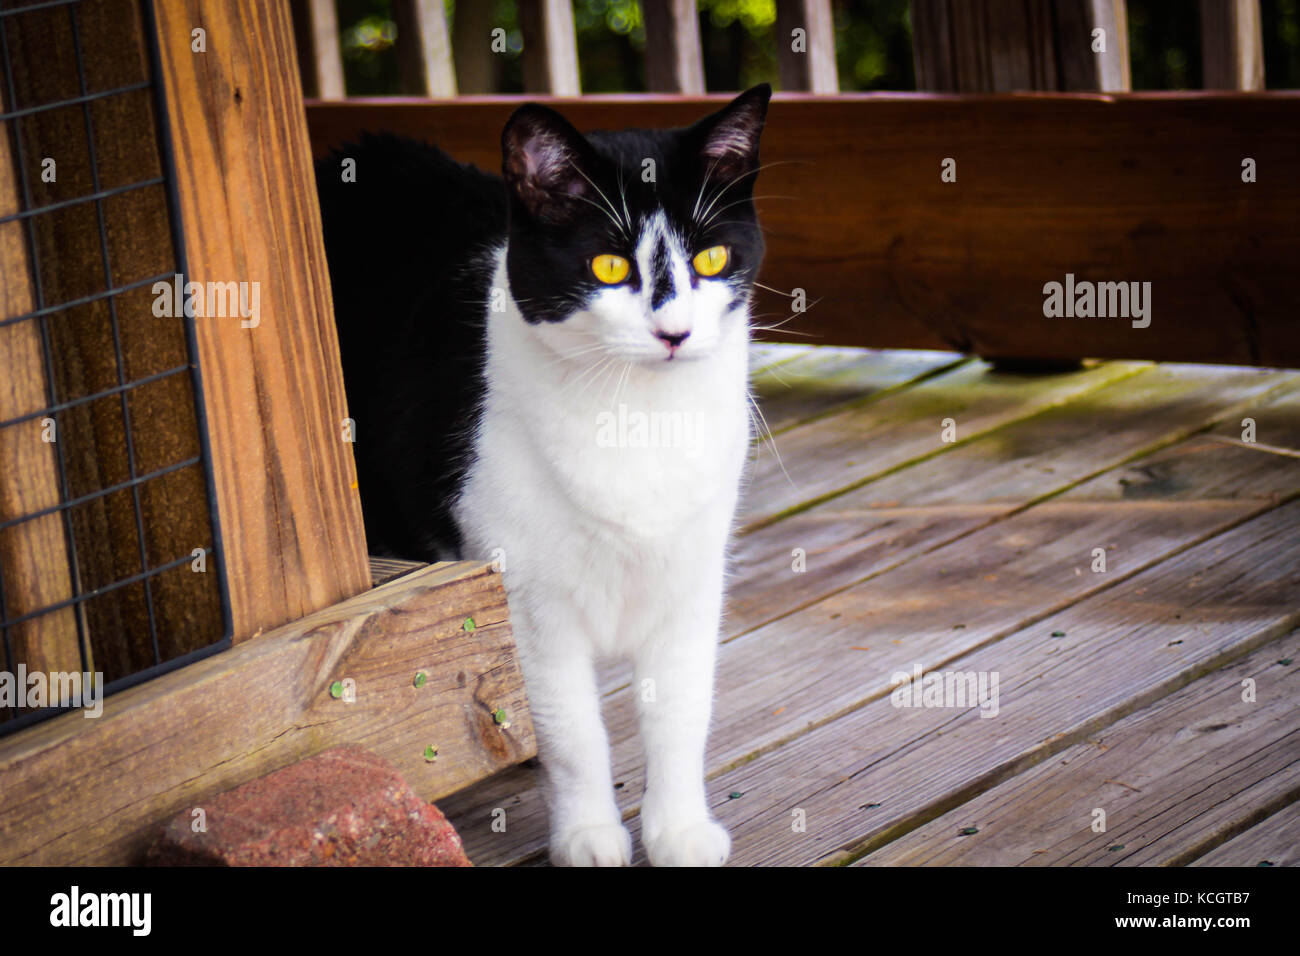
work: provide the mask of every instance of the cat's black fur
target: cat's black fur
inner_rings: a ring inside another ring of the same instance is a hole
[[[355,453],[370,552],[433,562],[459,553],[461,538],[450,511],[471,461],[473,436],[484,393],[483,362],[494,250],[509,238],[507,269],[511,293],[528,322],[560,321],[579,310],[600,285],[589,270],[592,256],[613,252],[632,261],[631,285],[653,282],[657,308],[666,290],[662,275],[638,275],[634,244],[601,209],[604,197],[637,224],[660,208],[696,249],[723,243],[731,249],[727,271],[738,302],[754,279],[764,250],[752,204],[753,167],[731,155],[707,157],[702,152],[720,117],[761,127],[771,89],[763,85],[747,92],[725,109],[685,129],[596,132],[583,137],[553,110],[532,103],[518,109],[503,133],[504,179],[455,162],[432,146],[389,135],[367,135],[318,163],[316,170],[350,417],[356,421]],[[560,164],[538,188],[528,150],[539,134],[556,138],[577,162]],[[729,207],[705,230],[691,225],[701,191],[706,201],[725,187],[716,207]],[[356,182],[341,181],[342,160],[356,160]],[[643,179],[646,159],[654,162],[654,183]]]
[[[460,550],[460,537],[449,510],[468,466],[472,432],[482,400],[485,307],[491,276],[490,250],[504,238],[507,226],[507,197],[501,179],[455,162],[434,147],[389,135],[364,135],[358,145],[349,146],[317,164],[317,179],[349,413],[356,423],[354,451],[370,553],[434,562]],[[341,181],[342,159],[356,159],[356,182]]]

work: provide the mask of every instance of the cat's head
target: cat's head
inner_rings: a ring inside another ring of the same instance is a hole
[[[560,355],[604,356],[649,363],[706,356],[748,320],[748,302],[764,249],[753,203],[753,188],[759,167],[758,148],[771,91],[765,83],[742,94],[719,111],[686,128],[597,132],[584,136],[557,112],[539,104],[525,104],[514,113],[503,131],[503,170],[511,200],[507,268],[511,292],[528,324]]]

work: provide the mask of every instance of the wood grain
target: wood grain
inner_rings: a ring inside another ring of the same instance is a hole
[[[1202,57],[1203,87],[1207,89],[1257,91],[1265,89],[1265,69],[1259,0],[1198,0]]]
[[[1270,815],[1271,810],[1300,799],[1300,718],[1294,704],[1300,689],[1300,669],[1277,663],[1300,654],[1300,634],[1270,644],[1122,720],[865,857],[862,865],[1060,866],[1065,865],[1184,865]],[[1093,830],[1097,809],[1105,812],[1105,829]],[[1244,700],[1243,683],[1254,683],[1255,698]],[[977,827],[978,834],[961,835],[966,827]]]
[[[260,291],[259,324],[245,328],[240,318],[195,318],[198,344],[235,639],[240,640],[327,607],[369,588],[370,581],[353,456],[342,430],[347,414],[313,176],[301,105],[288,5],[237,0],[191,0],[158,6],[158,28],[171,134],[176,147],[178,188],[191,282],[256,282]],[[197,22],[207,26],[208,52],[191,53],[190,31]]]
[[[403,90],[407,93],[437,98],[453,97],[457,95],[456,78],[444,5],[442,0],[394,0],[392,11],[398,34],[396,47]]]
[[[340,35],[334,0],[291,0],[294,34],[303,95],[329,100],[343,99],[345,95],[345,81],[340,48]]]
[[[830,0],[779,0],[776,4],[776,48],[782,90],[805,91],[822,94],[835,94],[839,89],[836,55],[835,31]],[[802,50],[796,51],[794,47],[794,33],[795,29],[803,31]]]
[[[1300,504],[1292,502],[1192,548],[1125,582],[973,653],[924,667],[1002,673],[1000,718],[982,719],[975,708],[896,709],[887,695],[773,753],[716,777],[710,788],[722,820],[732,824],[737,864],[843,863],[872,850],[1025,769],[1095,735],[1099,730],[1297,627],[1300,617],[1293,599],[1300,581],[1295,549],[1300,527]],[[805,834],[790,830],[790,809],[798,807],[813,821]],[[727,792],[745,792],[749,799],[727,807]]]
[[[75,713],[52,719],[0,742],[0,862],[51,865],[137,862],[159,820],[256,777],[341,743],[357,744],[390,761],[423,798],[435,799],[535,754],[535,742],[500,577],[479,563],[434,565],[209,658],[108,698],[98,720]],[[351,680],[355,686],[355,701],[332,696],[331,685]],[[498,707],[507,711],[509,728],[493,719]],[[428,677],[420,688],[413,682],[420,671]],[[435,761],[425,759],[430,745],[438,751]]]
[[[644,0],[642,7],[645,23],[646,40],[645,63],[647,86],[650,91],[702,95],[706,90],[697,9],[693,0]]]
[[[520,25],[524,38],[523,65],[525,89],[531,92],[568,96],[576,96],[581,92],[577,54],[577,44],[571,0],[519,0],[518,8]]]
[[[1300,801],[1264,819],[1248,830],[1189,864],[1196,867],[1213,866],[1260,866],[1266,863],[1272,866],[1300,866]]]
[[[1135,358],[1289,366],[1300,366],[1300,295],[1292,278],[1300,240],[1300,93],[909,95],[885,94],[779,95],[771,105],[763,145],[764,168],[757,189],[758,201],[769,247],[761,281],[778,290],[804,289],[811,307],[790,322],[784,341],[894,348],[948,349],[997,357],[1054,358]],[[389,100],[307,105],[313,147],[319,155],[369,129],[385,129],[435,142],[460,160],[499,169],[499,132],[519,97],[434,104]],[[1130,319],[1046,317],[1044,284],[1064,281],[1067,273],[1082,281],[1151,282],[1151,324],[1135,329]],[[553,102],[582,129],[626,127],[630,110],[644,126],[681,126],[720,106],[725,97],[669,97],[600,96]],[[755,310],[789,317],[790,298],[763,292]],[[957,160],[957,182],[941,182],[941,160]],[[1242,182],[1242,159],[1256,161],[1257,182]]]

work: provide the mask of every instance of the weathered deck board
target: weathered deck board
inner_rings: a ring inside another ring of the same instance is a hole
[[[866,351],[857,349],[823,347],[809,350],[789,361],[767,367],[752,378],[752,387],[770,431],[774,435],[833,409],[878,398],[935,372],[968,361],[958,353],[933,351],[897,352]]]
[[[842,863],[863,855],[1160,698],[1300,625],[1300,501],[1265,513],[1137,575],[1123,587],[1109,589],[1000,641],[938,665],[950,670],[1001,672],[1000,719],[983,720],[975,708],[895,708],[887,695],[711,781],[717,813],[732,830],[736,864]],[[791,832],[791,810],[806,812],[808,832]],[[919,647],[914,659],[934,669]],[[727,800],[730,792],[746,793],[742,800]]]
[[[1300,866],[1300,802],[1296,802],[1261,821],[1250,829],[1196,860],[1190,865],[1199,867],[1210,866]]]
[[[1268,814],[1268,808],[1300,799],[1300,724],[1294,711],[1300,695],[1300,667],[1278,662],[1300,656],[1300,633],[1293,633],[1199,680],[912,832],[860,861],[861,865],[1075,865],[1176,864],[1192,859]],[[1255,698],[1244,700],[1243,681],[1254,681]]]
[[[991,484],[994,500],[1005,494],[1005,513],[1154,444],[1171,441],[1212,421],[1277,383],[1261,373],[1169,367],[1147,370],[1131,380],[1132,394],[1119,385],[1093,393],[1085,415],[1075,411],[1076,424],[1095,423],[1092,435],[1051,440],[1069,422],[1070,406],[1046,412],[883,479],[861,490],[865,496],[877,485],[900,478],[899,487],[925,501],[926,494],[943,500],[948,480],[998,467],[1023,455],[1030,479],[1021,479],[1013,468]],[[837,665],[822,655],[809,662],[809,634],[826,634],[822,622],[783,622],[772,630],[771,642],[753,641],[754,635],[736,643],[747,650],[741,657],[724,648],[719,693],[722,710],[717,719],[710,765],[717,768],[771,746],[862,701],[867,696],[855,682],[857,670],[841,681],[840,697],[828,696],[817,678],[835,680]],[[1276,496],[1300,488],[1293,462],[1201,439],[1228,477],[1203,471],[1200,459],[1187,457],[1184,449],[1174,456],[1173,483],[1195,489],[1198,471],[1230,501],[1201,507],[1192,525],[1159,540],[1145,556],[1148,563],[1277,500]],[[495,779],[446,803],[476,861],[505,862],[538,853],[544,839],[540,802],[530,788],[530,771],[519,770]],[[630,813],[639,797],[639,753],[631,739],[630,708],[616,698],[606,716],[616,743],[616,771],[625,785],[619,795]],[[910,603],[924,614],[925,602],[945,576],[942,562],[932,562],[927,573],[915,574],[899,599],[890,604],[891,579],[880,585],[887,617]],[[1300,438],[1300,409],[1283,404],[1284,415],[1257,413],[1261,429],[1275,431],[1274,440],[1285,440],[1284,428]],[[1043,579],[1078,578],[1071,565],[1086,564],[1087,550],[1077,540]],[[989,614],[983,632],[962,628],[956,647],[969,648],[996,635],[1006,607]],[[1039,594],[1063,606],[1096,586],[1072,580],[1066,589],[1046,588]],[[1049,547],[1059,536],[1060,521],[1071,523],[1070,509],[1059,510],[1039,528],[1039,538]],[[1102,537],[1131,530],[1133,508],[1104,510],[1115,527],[1103,529]],[[508,835],[489,832],[490,809],[504,805],[511,818]],[[799,699],[802,708],[768,704],[763,696],[783,693]],[[1136,531],[1144,533],[1151,522],[1164,520],[1148,501]],[[967,584],[966,601],[988,590],[977,574]],[[1036,555],[1020,558],[1019,576],[1035,574]],[[899,638],[908,636],[918,619],[915,612],[896,627]],[[1074,533],[1095,536],[1099,529],[1074,519]],[[857,593],[849,604],[870,604],[878,592]],[[805,673],[791,684],[790,666],[806,664]],[[776,533],[800,515],[757,533]],[[945,480],[928,482],[920,475],[932,470]],[[1053,459],[1067,463],[1059,472],[1045,463]],[[944,464],[959,458],[967,459],[951,471]],[[1028,539],[1010,550],[1031,551]],[[752,699],[737,705],[737,692]],[[1110,487],[1098,493],[1104,499],[1112,497]],[[951,644],[948,632],[936,636]],[[1096,456],[1089,469],[1088,449]]]
[[[745,527],[753,529],[776,519],[783,514],[846,491],[909,462],[945,451],[947,447],[1071,400],[1104,385],[1131,376],[1147,366],[1142,363],[1112,362],[1079,371],[1045,376],[1021,375],[993,371],[985,362],[973,361],[862,406],[853,405],[780,436],[781,463],[772,455],[762,455],[757,460],[742,503],[741,518]],[[942,434],[946,418],[956,422],[956,443],[944,442]]]

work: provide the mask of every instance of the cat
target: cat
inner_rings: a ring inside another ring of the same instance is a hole
[[[629,865],[632,843],[615,801],[594,662],[609,655],[631,660],[646,767],[641,837],[652,865],[723,865],[730,853],[730,836],[709,811],[703,777],[727,551],[751,439],[748,382],[749,304],[764,249],[753,200],[759,145],[771,91],[764,83],[687,128],[580,133],[556,111],[534,102],[517,108],[502,131],[502,177],[454,161],[434,147],[389,135],[367,135],[319,163],[317,181],[370,552],[426,561],[498,558],[535,728],[549,818],[550,858],[556,865]],[[355,182],[340,174],[344,158],[355,159]]]

